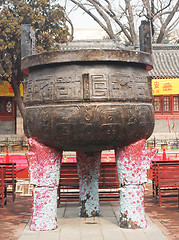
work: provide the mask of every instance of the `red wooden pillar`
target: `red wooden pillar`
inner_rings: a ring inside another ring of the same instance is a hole
[[[166,153],[164,148],[163,151],[163,161],[166,161]]]
[[[6,154],[6,163],[9,163],[9,153],[7,149]]]

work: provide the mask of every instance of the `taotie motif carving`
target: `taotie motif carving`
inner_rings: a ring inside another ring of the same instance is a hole
[[[85,104],[79,103],[75,105],[66,104],[56,105],[51,105],[28,107],[26,108],[26,112],[24,120],[24,129],[28,137],[37,137],[40,142],[48,146],[67,151],[80,151],[78,152],[87,151],[94,152],[106,149],[115,149],[131,144],[131,143],[143,138],[147,138],[151,135],[154,125],[154,120],[152,106],[151,104],[132,104],[128,103],[104,104]]]
[[[143,228],[147,227],[147,223],[144,210],[144,188],[143,183],[147,182],[147,171],[150,167],[151,162],[157,152],[157,149],[149,150],[143,150],[147,141],[143,139],[135,143],[121,149],[116,149],[116,160],[119,182],[121,187],[120,198],[120,219],[119,226],[123,228]]]
[[[62,152],[58,152],[55,150],[37,142],[31,138],[29,140],[29,151],[26,155],[28,161],[29,167],[30,179],[30,183],[34,185],[33,194],[33,208],[32,217],[30,225],[30,230],[51,230],[57,227],[56,215],[57,209],[57,187],[59,182],[60,170],[60,165],[62,157]]]

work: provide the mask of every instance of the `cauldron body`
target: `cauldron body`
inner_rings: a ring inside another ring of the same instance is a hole
[[[34,137],[40,142],[46,145],[57,149],[71,151],[99,151],[107,149],[114,149],[128,145],[140,139],[149,137],[152,133],[154,126],[154,117],[152,103],[151,81],[146,72],[146,66],[150,61],[150,55],[138,53],[137,60],[135,53],[116,50],[111,51],[81,50],[64,53],[64,51],[54,52],[27,57],[22,61],[23,69],[29,69],[29,74],[24,86],[24,95],[25,111],[24,126],[25,134],[29,137]]]

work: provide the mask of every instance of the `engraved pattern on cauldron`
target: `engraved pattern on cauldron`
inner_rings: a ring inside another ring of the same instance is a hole
[[[29,125],[29,118],[25,119],[25,127],[26,133],[30,133],[31,136],[36,137],[41,142],[53,147],[65,150],[77,150],[94,151],[107,149],[111,149],[125,145],[128,145],[131,141],[134,142],[139,139],[148,137],[152,133],[154,122],[152,111],[152,106],[148,105],[139,106],[135,104],[131,105],[127,104],[123,105],[100,105],[84,106],[79,104],[79,105],[71,107],[66,105],[61,106],[45,107],[27,108],[27,116],[34,116],[33,121]]]
[[[61,67],[53,67],[49,68],[47,67],[42,71],[33,71],[29,78],[25,83],[25,96],[24,101],[26,105],[30,105],[42,103],[43,104],[52,102],[77,101],[84,101],[88,100],[93,101],[125,101],[138,100],[147,102],[151,101],[151,93],[148,84],[149,79],[147,78],[145,70],[138,67],[140,69],[132,69],[129,67],[122,67],[115,64],[110,67],[104,64],[100,65],[100,68],[95,66],[88,66],[84,64],[82,65],[76,65]],[[53,72],[53,76],[45,73]],[[87,74],[88,79],[83,76]]]
[[[63,51],[41,54],[28,57],[21,61],[23,66],[29,68],[29,77],[25,80],[24,93],[24,100],[26,112],[24,122],[24,126],[25,134],[29,137],[36,137],[37,141],[49,146],[57,149],[71,151],[98,151],[123,147],[143,138],[148,138],[152,133],[154,126],[154,117],[152,103],[151,79],[147,75],[145,67],[151,59],[150,55],[130,51],[96,50],[92,50],[67,51]]]

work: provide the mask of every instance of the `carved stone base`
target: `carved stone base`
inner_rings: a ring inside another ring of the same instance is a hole
[[[33,195],[33,208],[32,217],[30,225],[30,229],[35,231],[38,230],[51,230],[57,227],[56,215],[57,209],[57,187],[59,182],[60,170],[60,165],[62,157],[62,152],[58,152],[55,150],[37,142],[31,138],[29,140],[29,147],[30,151],[26,155],[28,162],[29,166],[30,180],[30,184],[34,184]]]
[[[56,215],[57,217],[57,188],[56,186],[54,187],[35,187],[33,190],[33,208],[30,229],[35,231],[40,230],[52,230],[56,228],[57,226]]]
[[[144,186],[142,185],[126,185],[120,193],[120,219],[119,226],[122,228],[145,228],[147,227],[147,223],[144,210]]]
[[[89,153],[79,152],[77,154],[77,165],[79,180],[80,195],[80,199],[79,216],[84,217],[100,216],[99,215],[99,210],[100,212],[99,205],[99,198],[98,185],[98,181],[100,173],[101,152],[93,152]]]
[[[144,207],[144,188],[143,183],[147,182],[147,171],[150,167],[150,163],[157,152],[157,149],[149,150],[144,150],[145,145],[147,140],[144,139],[121,149],[116,149],[116,161],[119,181],[121,189],[120,198],[120,221],[119,225],[123,228],[143,228],[147,227],[147,224],[145,216]]]

